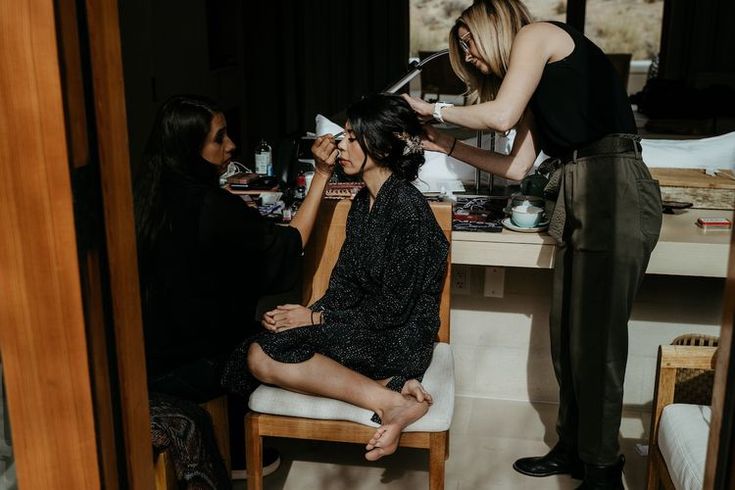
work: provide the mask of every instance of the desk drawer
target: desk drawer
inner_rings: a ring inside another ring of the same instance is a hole
[[[529,244],[504,243],[481,241],[456,241],[452,242],[452,264],[482,265],[489,266],[514,267],[541,268],[548,269],[553,267],[554,245]]]

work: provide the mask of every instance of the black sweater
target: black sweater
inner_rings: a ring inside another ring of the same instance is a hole
[[[247,206],[242,199],[219,188],[215,179],[194,179],[169,172],[162,177],[160,194],[167,221],[153,248],[141,254],[141,279],[144,298],[144,326],[149,377],[155,377],[201,358],[225,359],[234,348],[258,328],[254,318],[256,305],[261,296],[292,289],[300,276],[302,248],[299,232],[294,228],[277,226],[263,219],[256,210]]]

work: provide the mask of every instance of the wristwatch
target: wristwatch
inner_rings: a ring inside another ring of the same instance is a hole
[[[441,110],[446,107],[451,107],[455,104],[441,102],[437,102],[434,104],[433,117],[434,119],[438,121],[443,123],[444,121],[442,117]]]

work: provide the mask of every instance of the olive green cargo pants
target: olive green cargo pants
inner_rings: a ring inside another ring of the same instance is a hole
[[[560,441],[575,449],[585,463],[602,465],[615,463],[619,451],[618,434],[621,418],[624,379],[628,352],[628,322],[634,300],[660,232],[662,217],[660,190],[640,157],[640,147],[633,136],[627,142],[607,137],[594,145],[591,156],[575,156],[559,169],[559,192],[556,209],[562,215],[561,234],[555,257],[552,305],[550,318],[552,358],[560,390],[560,404],[557,426]],[[556,211],[552,221],[560,222]]]

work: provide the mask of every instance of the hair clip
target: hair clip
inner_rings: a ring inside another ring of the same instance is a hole
[[[423,153],[423,148],[421,142],[422,140],[420,136],[416,135],[412,136],[405,132],[400,133],[394,133],[397,138],[405,143],[402,153],[404,156],[412,154],[419,154]]]

